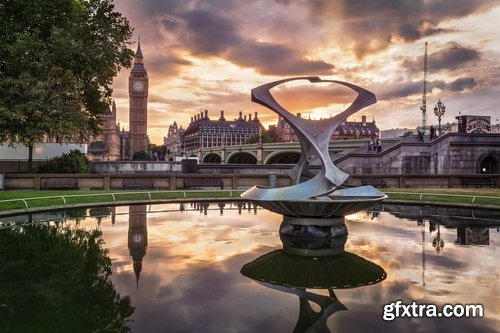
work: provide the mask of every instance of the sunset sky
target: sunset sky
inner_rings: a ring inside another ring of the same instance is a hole
[[[206,109],[212,119],[218,119],[221,110],[225,110],[226,119],[236,118],[239,111],[248,114],[256,112],[266,128],[277,121],[277,116],[271,111],[250,101],[250,90],[259,85],[279,79],[297,76],[313,76],[350,82],[376,93],[378,103],[355,114],[350,120],[360,120],[362,115],[373,117],[381,130],[399,127],[414,128],[422,123],[423,65],[425,42],[428,42],[428,81],[427,104],[428,124],[437,123],[433,108],[440,98],[447,107],[442,123],[452,122],[458,114],[490,115],[494,124],[500,119],[498,101],[500,94],[500,34],[498,30],[500,15],[500,1],[492,0],[401,0],[311,0],[253,0],[249,1],[227,0],[116,0],[115,6],[129,21],[134,30],[134,42],[140,36],[144,60],[149,76],[148,131],[152,143],[162,144],[168,126],[175,121],[186,129],[192,116]],[[300,112],[316,119],[340,113],[353,99],[352,93],[335,85],[302,83],[276,87],[272,92],[280,103],[294,113]],[[114,82],[114,96],[118,109],[118,121],[128,130],[128,69],[123,69]]]

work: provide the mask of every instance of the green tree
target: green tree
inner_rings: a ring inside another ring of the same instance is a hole
[[[272,143],[274,142],[274,138],[269,135],[269,132],[268,134],[267,131],[263,133],[261,139],[263,144],[264,143]],[[254,144],[259,142],[259,135],[257,134],[250,137],[245,142],[245,144]]]
[[[38,167],[38,172],[41,173],[90,173],[90,164],[87,158],[87,156],[78,150],[71,150],[69,154],[62,154],[62,156],[54,158],[45,162]]]
[[[158,159],[159,160],[164,160],[165,155],[166,157],[167,151],[166,146],[164,145],[149,144],[148,147],[148,152],[150,152],[153,159],[154,160]]]
[[[30,171],[34,144],[48,138],[61,142],[69,141],[81,143],[87,141],[89,134],[99,134],[101,121],[100,116],[111,101],[111,83],[121,67],[130,67],[133,51],[127,47],[133,31],[127,19],[115,11],[112,0],[17,0],[15,1],[1,1],[0,6],[0,92],[0,142],[23,143],[29,150],[28,162]]]
[[[2,324],[0,331],[8,333],[49,332],[129,332],[128,321],[134,310],[128,297],[121,297],[110,280],[111,270],[111,262],[107,250],[103,248],[102,232],[98,230],[86,230],[52,225],[36,224],[25,226],[15,226],[0,230],[0,259],[2,263],[0,269],[0,320]]]
[[[137,161],[149,161],[150,159],[150,158],[147,152],[143,150],[139,151],[138,151],[133,154],[132,160]]]

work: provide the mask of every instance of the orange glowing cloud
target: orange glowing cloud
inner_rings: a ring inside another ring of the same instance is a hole
[[[312,75],[355,83],[375,93],[379,102],[362,113],[376,118],[378,128],[415,127],[421,123],[420,107],[422,98],[424,43],[429,42],[428,103],[432,105],[440,98],[448,107],[443,122],[452,122],[459,112],[494,116],[498,112],[499,76],[500,36],[497,32],[497,21],[500,14],[500,3],[484,0],[469,2],[445,2],[441,1],[409,2],[378,0],[363,2],[340,0],[321,2],[276,0],[272,1],[175,1],[143,0],[140,4],[132,0],[120,0],[115,8],[128,18],[135,31],[135,38],[141,35],[141,46],[149,76],[148,133],[153,143],[161,144],[169,124],[175,122],[187,128],[191,116],[206,108],[212,117],[217,117],[222,109],[228,118],[237,117],[239,110],[247,114],[257,112],[266,126],[276,122],[277,117],[273,112],[250,102],[250,90],[258,85],[285,77]],[[335,87],[290,86],[277,88],[273,92],[280,103],[294,112],[328,115],[337,113],[352,101],[352,95]],[[124,69],[113,83],[121,127],[128,128],[128,70]],[[430,114],[428,123],[436,122]]]

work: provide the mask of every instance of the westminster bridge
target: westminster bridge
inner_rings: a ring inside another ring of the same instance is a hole
[[[294,164],[298,162],[301,152],[299,142],[281,142],[278,143],[251,144],[202,148],[186,152],[186,155],[190,157],[196,157],[201,164],[262,164],[266,165],[271,164]],[[332,160],[363,147],[367,147],[369,141],[365,139],[352,139],[350,140],[337,140],[330,142],[329,150]],[[385,139],[383,144],[390,146],[401,140],[400,138]]]
[[[333,162],[342,170],[352,175],[359,174],[399,174],[403,175],[478,174],[500,174],[500,133],[449,133],[430,141],[428,135],[422,143],[416,135],[400,138],[386,139],[382,140],[382,151],[378,153],[370,151],[366,140],[340,140],[331,142],[329,148],[330,156]],[[259,144],[200,149],[189,155],[197,157],[201,164],[225,164],[229,165],[240,164],[268,165],[275,164],[295,164],[300,159],[300,143],[272,143],[259,145]],[[314,161],[309,161],[312,166],[319,164]]]

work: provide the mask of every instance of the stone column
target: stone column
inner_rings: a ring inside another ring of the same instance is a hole
[[[261,165],[262,163],[263,165],[263,146],[262,144],[258,144],[257,147],[257,164]]]
[[[221,164],[226,164],[226,150],[224,146],[221,152]]]

